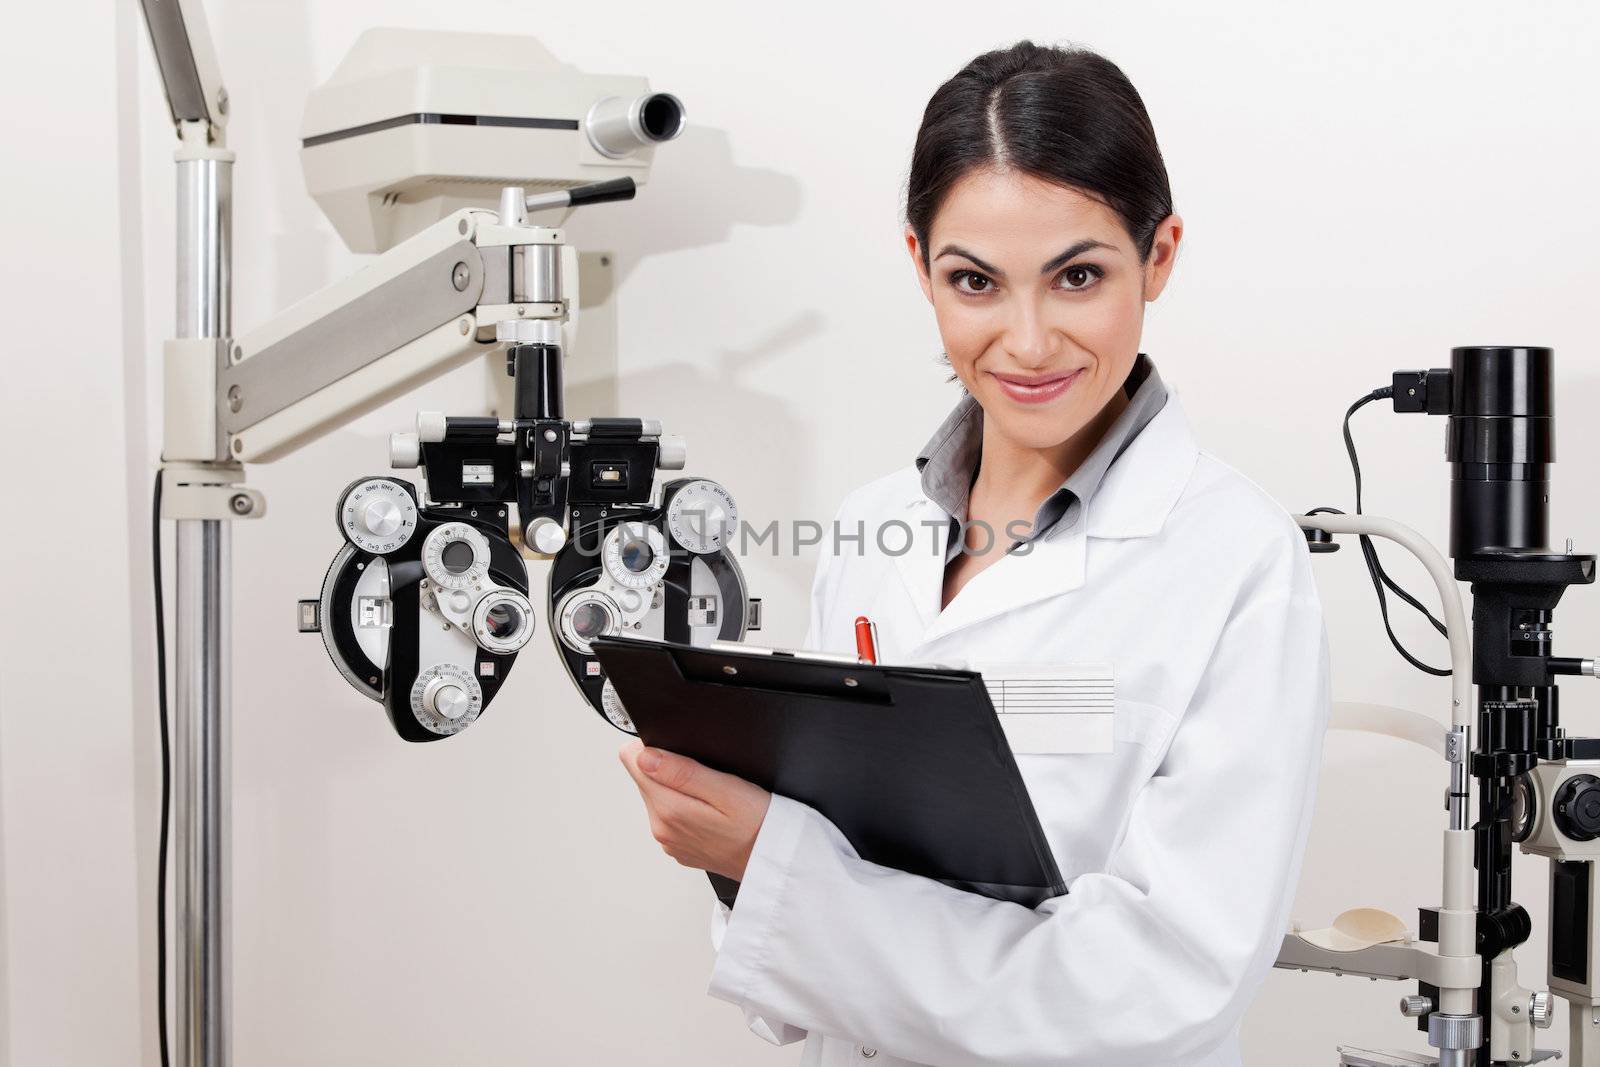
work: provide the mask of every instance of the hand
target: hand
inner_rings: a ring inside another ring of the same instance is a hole
[[[710,769],[690,758],[646,747],[635,739],[621,749],[618,756],[639,789],[647,810],[652,834],[667,854],[683,865],[741,881],[772,797],[767,791],[743,779]]]

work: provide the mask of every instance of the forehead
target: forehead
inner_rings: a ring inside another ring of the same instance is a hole
[[[1123,249],[1132,246],[1117,214],[1102,202],[1079,190],[1017,171],[983,168],[970,172],[953,185],[934,218],[928,240],[935,256],[945,242],[953,242],[981,255],[979,247],[1000,258],[1037,256],[1042,262],[1056,255],[1065,245],[1090,237]]]

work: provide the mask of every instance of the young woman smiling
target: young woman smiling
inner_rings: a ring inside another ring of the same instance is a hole
[[[854,616],[864,612],[878,622],[880,661],[1113,665],[1116,683],[1113,750],[1012,746],[1069,892],[1031,910],[869,863],[813,808],[673,754],[628,745],[620,755],[645,799],[653,835],[678,862],[741,881],[736,908],[716,907],[711,994],[741,1006],[754,1030],[776,1043],[808,1038],[802,1064],[1239,1065],[1238,1023],[1276,955],[1286,924],[1313,803],[1329,697],[1326,637],[1303,536],[1285,512],[1249,480],[1197,446],[1180,406],[1140,347],[1144,309],[1166,287],[1184,231],[1143,101],[1116,65],[1088,51],[1021,44],[977,57],[930,98],[918,135],[908,183],[905,243],[964,395],[912,464],[851,493],[838,512],[840,528],[931,523],[948,531],[943,547],[892,554],[870,533],[859,552],[824,552],[814,581],[807,647],[852,652]]]

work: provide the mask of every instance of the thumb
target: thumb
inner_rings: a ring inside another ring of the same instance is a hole
[[[636,762],[639,768],[653,780],[673,790],[692,796],[703,798],[708,787],[715,787],[709,779],[716,773],[693,759],[655,748],[645,747],[638,754]]]

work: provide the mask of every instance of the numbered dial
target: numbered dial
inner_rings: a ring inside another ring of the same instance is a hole
[[[601,700],[602,710],[607,719],[620,730],[635,735],[637,731],[610,679],[606,679],[602,687]]]
[[[417,721],[431,732],[442,735],[453,735],[471,724],[481,712],[483,703],[481,687],[468,669],[453,663],[439,663],[429,667],[419,673],[410,693],[411,709]]]
[[[519,651],[528,643],[534,631],[534,618],[530,601],[519,592],[509,589],[499,589],[484,595],[473,611],[473,633],[479,645],[488,651],[503,654]]]
[[[341,531],[350,543],[369,554],[384,554],[397,550],[409,541],[417,527],[418,511],[415,501],[402,485],[389,479],[365,479],[355,483],[344,492],[338,507],[338,519]]]
[[[669,561],[665,538],[658,528],[643,522],[622,522],[607,535],[602,556],[604,569],[608,578],[623,588],[637,590],[649,589],[659,583],[665,574]]]
[[[490,561],[490,547],[486,538],[471,526],[460,522],[452,522],[437,528],[428,535],[423,551],[423,563],[427,575],[436,585],[448,590],[464,590],[470,588],[487,575]]]
[[[599,636],[616,634],[620,627],[621,615],[616,605],[608,595],[593,589],[581,589],[566,596],[559,607],[557,625],[561,640],[571,648],[583,655],[593,655],[590,641]]]
[[[736,505],[727,490],[719,484],[708,480],[697,480],[686,485],[675,493],[668,507],[667,526],[674,540],[689,551],[699,555],[720,550],[732,537],[737,528],[738,515]]]

